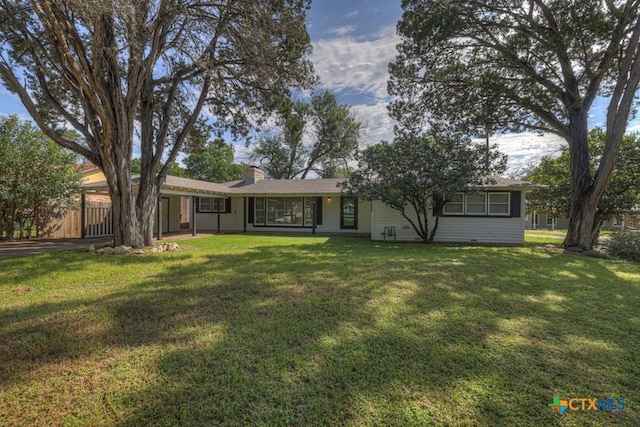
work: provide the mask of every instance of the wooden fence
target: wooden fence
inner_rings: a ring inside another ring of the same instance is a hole
[[[112,207],[111,202],[99,201],[85,201],[85,213],[84,236],[87,238],[109,236],[113,235]],[[61,218],[51,225],[52,230],[44,237],[55,238],[77,238],[82,237],[82,224],[81,209],[68,210],[63,218]]]

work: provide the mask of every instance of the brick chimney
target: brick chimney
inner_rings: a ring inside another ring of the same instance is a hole
[[[244,184],[252,184],[260,180],[263,180],[265,176],[264,171],[259,168],[260,167],[254,166],[250,166],[245,170],[245,175]]]

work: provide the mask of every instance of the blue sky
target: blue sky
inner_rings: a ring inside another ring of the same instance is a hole
[[[402,13],[399,0],[314,0],[308,16],[308,28],[313,44],[312,60],[321,82],[320,89],[327,89],[337,94],[340,102],[349,105],[364,126],[361,138],[362,145],[371,145],[383,139],[389,140],[393,138],[393,123],[387,114],[386,106],[389,100],[386,90],[388,76],[387,65],[395,59],[396,52],[395,47],[400,41],[395,32],[395,26]],[[498,143],[502,151],[509,155],[509,172],[516,172],[539,159],[543,155],[556,152],[564,141],[553,135],[537,136],[533,134],[504,135],[493,138],[493,142]],[[28,120],[28,114],[17,98],[7,92],[4,87],[0,87],[0,115],[16,113]],[[591,127],[603,122],[606,104],[600,99],[592,109]],[[640,131],[640,120],[636,119],[629,125],[629,130]],[[237,146],[237,160],[243,160],[244,147]]]

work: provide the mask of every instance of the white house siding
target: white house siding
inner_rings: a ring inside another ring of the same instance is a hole
[[[243,197],[231,197],[231,212],[227,213],[220,213],[220,227],[221,231],[243,231]],[[216,231],[217,229],[218,214],[214,212],[199,212],[195,214],[196,218],[196,229],[204,231]]]
[[[162,196],[162,217],[163,233],[172,232],[180,231],[180,197],[172,195]],[[154,232],[156,232],[158,224],[157,223],[158,210],[156,208],[156,216],[154,220]],[[168,225],[167,222],[167,213],[168,215]]]
[[[523,244],[524,240],[522,218],[472,217],[441,217],[435,239],[436,241],[451,242],[469,242]]]
[[[445,216],[440,218],[438,228],[434,240],[442,242],[468,242],[491,243],[518,244],[524,243],[524,214],[519,217],[499,217]],[[372,240],[393,240],[394,236],[384,235],[385,227],[395,227],[395,239],[399,241],[421,241],[409,222],[402,217],[400,213],[379,201],[374,201],[372,212]],[[433,228],[434,218],[429,214],[428,219],[429,228]],[[522,197],[520,212],[524,213],[524,197]],[[411,215],[412,220],[415,220],[415,215]]]

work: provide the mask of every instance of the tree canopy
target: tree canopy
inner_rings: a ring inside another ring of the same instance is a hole
[[[152,242],[153,222],[158,191],[190,134],[205,128],[220,133],[229,129],[233,135],[245,135],[264,110],[276,109],[292,88],[307,88],[314,80],[311,64],[306,58],[311,46],[304,22],[309,0],[256,1],[252,0],[225,0],[218,2],[195,0],[145,0],[133,2],[118,0],[91,1],[57,0],[34,2],[23,0],[0,0],[0,77],[9,90],[16,93],[42,131],[58,144],[79,154],[98,166],[105,174],[113,204],[114,222],[114,243],[138,247]],[[134,142],[140,146],[141,178],[137,197],[133,192],[130,167]],[[69,124],[83,139],[67,139],[59,128]]]
[[[473,135],[482,135],[503,129],[512,130],[531,129],[559,134],[568,141],[571,161],[571,202],[568,233],[564,245],[581,249],[590,248],[597,239],[599,223],[597,205],[612,171],[640,82],[640,0],[616,1],[590,0],[488,0],[478,1],[402,0],[404,12],[397,28],[402,40],[396,62],[390,65],[389,93],[397,97],[391,108],[392,115],[406,126],[421,127],[425,119],[446,121]],[[597,167],[593,169],[587,142],[589,113],[598,95],[608,99],[605,142]]]
[[[344,174],[344,169],[348,167],[348,163],[354,156],[358,147],[358,140],[361,124],[355,117],[347,105],[339,104],[335,95],[327,91],[320,93],[312,94],[310,101],[299,100],[291,102],[281,113],[279,118],[280,132],[274,131],[263,133],[253,151],[251,157],[272,178],[281,179],[306,178],[311,171],[321,177],[328,178]]]
[[[491,172],[502,172],[506,164],[506,158],[498,152],[495,146],[487,152],[486,146],[473,144],[470,139],[449,129],[432,127],[429,133],[400,132],[393,142],[382,142],[364,149],[359,156],[358,167],[351,175],[349,181],[344,184],[345,190],[362,198],[378,200],[398,211],[407,220],[424,243],[432,243],[435,237],[443,207],[453,193],[473,191],[473,187],[482,183],[482,178]],[[433,225],[428,223],[433,216]],[[486,169],[488,163],[490,170]]]
[[[636,208],[640,203],[640,171],[638,167],[640,163],[640,134],[626,134],[623,139],[618,156],[617,163],[605,190],[598,204],[599,217],[603,220],[618,217]],[[527,181],[548,185],[549,189],[534,189],[527,193],[528,210],[559,216],[569,216],[571,188],[570,181],[570,158],[568,149],[564,148],[559,156],[555,157],[547,156],[541,159],[540,164],[530,170],[524,177]],[[598,128],[590,131],[589,136],[590,155],[592,162],[592,168],[594,171],[602,155],[606,138],[605,132]]]
[[[35,236],[41,236],[52,230],[53,220],[63,216],[67,209],[74,206],[74,198],[80,193],[81,174],[74,169],[76,157],[73,153],[64,150],[47,138],[29,122],[21,122],[16,115],[8,117],[0,117],[0,183],[0,237],[13,238],[16,230],[19,238],[30,237],[35,229]]]
[[[242,165],[233,163],[234,157],[234,151],[233,146],[221,139],[217,139],[208,142],[202,149],[191,153],[183,160],[185,167],[185,176],[190,178],[214,182],[225,182],[242,179],[245,171]]]

